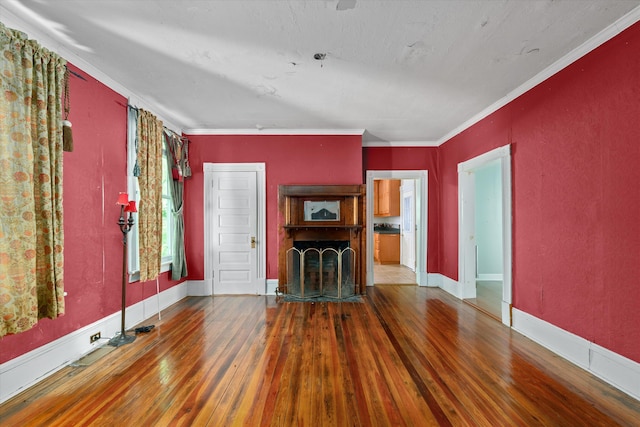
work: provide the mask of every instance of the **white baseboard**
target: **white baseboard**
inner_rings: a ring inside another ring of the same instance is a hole
[[[515,308],[512,308],[513,329],[521,333],[546,348],[589,372],[636,399],[640,400],[640,364],[602,347],[583,338],[561,329],[556,326],[530,315]],[[429,273],[429,286],[437,286],[454,296],[461,299],[459,282],[438,273]],[[503,319],[508,318],[510,308],[509,304],[502,302]]]
[[[266,295],[276,295],[276,290],[278,287],[278,279],[267,279],[266,282]]]
[[[514,308],[513,311],[513,329],[528,337],[559,355],[584,369],[589,369],[589,342],[585,339],[561,329],[549,323],[529,314]]]
[[[441,274],[439,274],[440,278],[440,282],[439,287],[441,288],[455,297],[462,300],[462,290],[461,286],[459,282]]]
[[[640,400],[640,364],[611,351],[529,314],[513,308],[513,329],[521,333],[541,345],[589,372],[636,399]]]
[[[193,280],[188,281],[187,296],[209,296],[213,295],[213,285],[212,280]],[[275,295],[275,290],[278,285],[278,279],[267,279],[264,286],[266,292],[259,295],[267,294],[265,295]]]
[[[211,296],[213,293],[213,286],[211,280],[189,280],[187,286],[187,296]]]
[[[113,337],[121,328],[121,313],[119,311],[89,325],[85,326],[62,337],[0,365],[0,403],[5,401],[89,353],[98,347],[105,344],[107,340],[100,340],[94,343],[89,342],[90,335],[100,332],[103,338]],[[159,305],[161,310],[171,305],[187,296],[187,284],[184,282],[126,308],[125,322],[125,328],[129,328],[157,314]]]
[[[422,287],[431,286],[429,277],[431,275],[425,271],[417,270],[416,271],[416,279],[418,286],[424,286]]]
[[[512,309],[512,305],[502,300],[501,303],[501,322],[506,326],[510,328],[511,327]]]
[[[490,281],[503,281],[503,274],[498,273],[500,274],[478,274],[477,276],[477,280]]]
[[[427,282],[426,286],[429,287],[437,287],[442,288],[443,278],[443,276],[439,273],[428,273],[427,276]]]

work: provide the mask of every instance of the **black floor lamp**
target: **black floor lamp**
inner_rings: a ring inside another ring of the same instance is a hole
[[[135,223],[132,214],[137,211],[135,201],[129,201],[127,193],[120,192],[117,203],[121,208],[121,212],[118,224],[123,235],[123,258],[122,281],[122,300],[121,323],[121,329],[120,334],[114,337],[109,341],[109,345],[116,347],[126,344],[132,343],[136,339],[136,335],[126,335],[125,328],[126,291],[127,277],[127,235]]]

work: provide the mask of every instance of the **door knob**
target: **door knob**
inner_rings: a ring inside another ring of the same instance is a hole
[[[251,248],[255,248],[256,246],[256,239],[253,235],[251,238]]]

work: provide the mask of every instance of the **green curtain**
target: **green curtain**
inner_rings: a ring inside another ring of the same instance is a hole
[[[184,140],[174,133],[170,131],[165,130],[165,145],[170,160],[167,164],[167,177],[174,177],[170,181],[170,187],[172,199],[172,213],[174,217],[173,226],[172,270],[172,280],[178,280],[188,275],[187,270],[184,240],[183,192],[184,188],[184,183],[183,179],[186,166],[186,160]]]
[[[139,108],[137,125],[138,135],[138,151],[137,162],[140,170],[138,179],[140,194],[140,203],[138,211],[138,221],[140,268],[140,278],[141,282],[155,279],[160,273],[161,267],[162,226],[162,158],[163,128],[162,121],[158,120],[152,113]]]
[[[64,313],[64,293],[62,153],[62,98],[66,61],[28,38],[26,34],[8,28],[0,23],[0,131],[0,289],[0,336],[22,332],[31,328],[42,318],[56,318]]]

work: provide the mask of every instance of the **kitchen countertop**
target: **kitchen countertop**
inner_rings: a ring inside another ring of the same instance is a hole
[[[382,228],[374,227],[374,233],[385,234],[400,234],[400,232],[399,228],[383,227]]]

